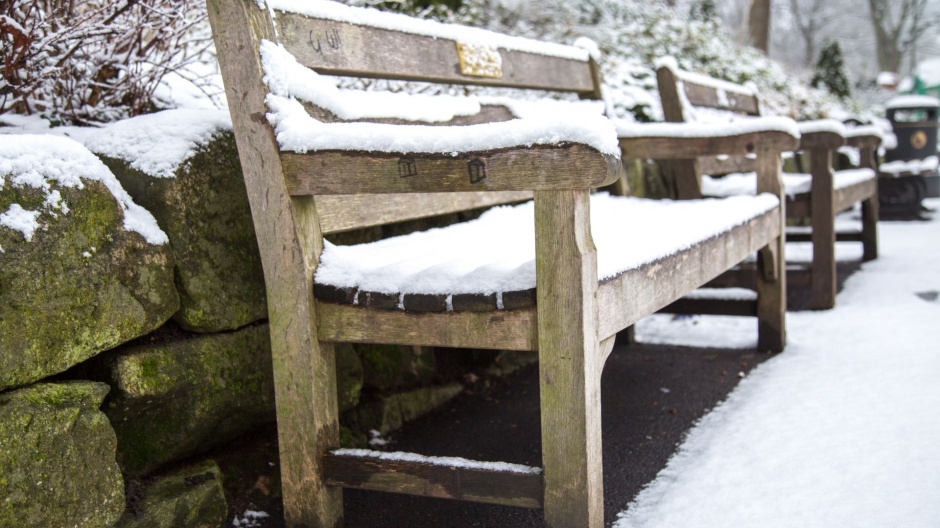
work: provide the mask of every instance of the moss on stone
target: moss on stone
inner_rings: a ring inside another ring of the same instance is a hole
[[[236,329],[266,317],[266,302],[263,273],[248,201],[233,135],[221,132],[216,138],[198,149],[177,171],[173,178],[156,178],[134,169],[126,162],[106,157],[102,158],[136,202],[151,211],[168,236],[176,262],[176,285],[179,291],[181,305],[174,318],[184,329],[199,332],[212,332]]]
[[[110,527],[120,516],[124,509],[124,489],[123,480],[115,460],[115,435],[105,416],[98,408],[108,392],[105,384],[81,381],[60,383],[42,383],[0,394],[0,517],[0,528],[18,528],[26,526],[73,526]]]
[[[26,384],[60,372],[92,356],[151,331],[163,324],[177,309],[179,300],[173,285],[173,260],[168,247],[149,245],[139,234],[125,231],[120,207],[102,183],[87,181],[82,189],[52,186],[61,193],[69,212],[43,212],[39,219],[41,227],[29,242],[18,232],[0,226],[0,260],[0,389]],[[0,189],[0,202],[28,204],[39,191],[7,185]]]
[[[132,509],[128,510],[114,528],[216,528],[222,526],[226,519],[228,509],[222,485],[222,474],[217,464],[211,460],[206,460],[158,478],[143,490],[143,499]]]
[[[201,335],[150,345],[129,346],[102,357],[93,369],[101,373],[102,380],[112,385],[113,390],[104,410],[114,425],[118,440],[118,459],[126,474],[142,475],[165,463],[207,450],[251,429],[275,419],[274,395],[268,327],[263,323],[228,333]]]

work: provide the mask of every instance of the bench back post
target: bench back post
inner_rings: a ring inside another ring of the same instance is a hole
[[[677,199],[698,199],[702,197],[701,184],[701,171],[698,158],[691,158],[687,159],[667,160],[661,161],[673,177]],[[679,90],[681,85],[672,69],[666,66],[662,66],[657,69],[657,80],[665,121],[679,123],[686,122],[685,108]]]
[[[336,526],[342,523],[342,488],[328,486],[322,481],[321,458],[325,451],[339,447],[338,413],[333,346],[317,340],[313,294],[313,275],[323,244],[313,197],[290,197],[287,192],[277,143],[273,131],[266,121],[265,88],[259,50],[261,39],[275,39],[274,27],[268,11],[259,7],[255,0],[208,0],[208,9],[259,245],[266,283],[278,418],[278,426],[285,519],[290,526]],[[294,214],[273,214],[290,210]]]

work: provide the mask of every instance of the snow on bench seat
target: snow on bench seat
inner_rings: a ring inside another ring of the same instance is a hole
[[[703,175],[702,182],[702,193],[707,196],[721,197],[754,194],[756,189],[756,172],[734,173],[719,177]],[[875,173],[871,169],[863,168],[835,172],[833,176],[833,185],[835,190],[847,188],[875,178]],[[791,198],[799,194],[809,193],[811,188],[811,175],[803,173],[782,173],[785,192]]]
[[[521,205],[496,207],[473,221],[362,245],[338,246],[327,243],[315,276],[318,298],[336,302],[359,303],[366,293],[382,295],[394,302],[389,308],[406,309],[404,295],[447,296],[447,310],[454,310],[454,295],[496,296],[496,308],[505,309],[504,294],[532,291],[536,284],[535,261],[534,212],[532,201]],[[591,225],[598,258],[598,277],[602,281],[692,247],[761,215],[779,205],[777,198],[768,194],[693,201],[673,201],[618,197],[599,192],[591,198]]]

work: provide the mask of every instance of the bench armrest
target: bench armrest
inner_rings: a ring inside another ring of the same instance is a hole
[[[846,144],[846,138],[840,134],[830,131],[819,131],[815,132],[802,132],[798,150],[834,150]]]
[[[305,154],[282,152],[280,156],[284,170],[288,192],[292,195],[325,195],[407,193],[589,189],[612,184],[620,177],[621,163],[619,156],[602,153],[586,145],[569,143],[552,146],[537,146],[443,154],[404,154],[350,151],[324,151]]]
[[[849,136],[846,139],[846,145],[855,148],[876,148],[880,146],[883,140],[881,135],[875,134],[858,134]]]
[[[620,137],[620,143],[623,159],[692,159],[697,157],[722,155],[741,156],[757,152],[759,146],[780,152],[796,150],[799,142],[799,136],[777,130],[727,135],[657,135],[651,129],[651,135],[632,137]]]

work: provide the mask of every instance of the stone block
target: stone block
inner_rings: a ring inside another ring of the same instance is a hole
[[[125,509],[124,482],[115,458],[116,441],[114,431],[99,407],[108,392],[108,387],[100,383],[77,381],[61,383],[40,383],[0,394],[0,528],[84,526],[89,527],[108,527],[118,520]]]

